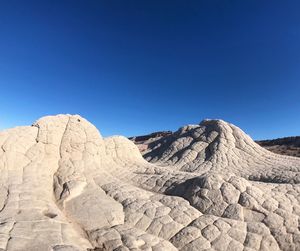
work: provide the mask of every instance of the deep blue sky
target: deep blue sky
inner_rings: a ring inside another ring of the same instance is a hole
[[[128,136],[147,133],[158,130],[176,129],[185,124],[198,123],[205,118],[221,118],[239,126],[255,139],[270,138],[300,134],[300,1],[258,1],[253,0],[219,1],[152,1],[78,1],[20,1],[0,1],[0,129],[31,123],[41,116],[60,113],[80,114],[96,125],[104,136],[119,134]]]

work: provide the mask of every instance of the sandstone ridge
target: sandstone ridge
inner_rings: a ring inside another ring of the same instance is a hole
[[[18,127],[0,132],[0,166],[1,170],[0,183],[0,250],[17,251],[28,250],[32,251],[135,250],[279,250],[300,250],[300,185],[300,162],[298,158],[276,155],[262,148],[254,142],[238,128],[221,120],[206,120],[197,125],[183,127],[176,132],[153,141],[144,156],[153,163],[147,162],[142,156],[134,143],[122,136],[103,138],[97,129],[90,123],[78,115],[59,115],[43,117],[31,126]]]

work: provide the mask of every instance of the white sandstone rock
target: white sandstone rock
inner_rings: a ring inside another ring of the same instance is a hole
[[[141,155],[137,147],[125,137],[117,136],[104,139],[93,125],[78,115],[58,115],[41,118],[31,126],[18,127],[0,132],[0,250],[15,251],[32,251],[135,250],[275,250],[299,250],[300,244],[299,218],[300,214],[300,159],[271,153],[256,144],[238,128],[221,120],[205,120],[199,125],[191,125],[180,128],[177,132],[150,142],[144,157],[154,163],[148,163]]]

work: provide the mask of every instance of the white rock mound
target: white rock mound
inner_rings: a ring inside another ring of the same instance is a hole
[[[144,156],[148,161],[162,165],[172,165],[177,170],[188,172],[204,173],[210,171],[215,171],[219,173],[224,173],[231,172],[251,180],[276,183],[300,183],[300,163],[299,158],[279,155],[273,153],[261,147],[240,129],[232,124],[219,120],[204,120],[198,125],[191,125],[183,127],[169,136],[161,138],[149,144]]]
[[[197,126],[183,128],[169,138],[162,139],[158,144],[154,142],[152,151],[146,156],[164,166],[145,161],[134,144],[124,137],[118,136],[103,139],[97,129],[86,120],[77,115],[59,115],[41,118],[31,126],[19,127],[0,132],[0,250],[16,251],[27,250],[33,251],[134,250],[299,250],[300,244],[299,218],[300,214],[299,160],[295,158],[278,156],[260,148],[237,128],[222,121],[206,121]]]

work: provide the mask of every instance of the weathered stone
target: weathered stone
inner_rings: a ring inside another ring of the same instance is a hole
[[[300,214],[300,161],[296,158],[279,156],[262,149],[238,128],[221,120],[207,120],[198,125],[183,127],[173,134],[163,135],[148,146],[144,156],[157,163],[151,164],[144,160],[136,146],[125,137],[116,136],[103,139],[97,129],[86,120],[77,115],[60,115],[41,118],[31,126],[13,128],[0,133],[0,250],[14,251],[29,250],[76,251],[97,250],[126,251],[151,250],[155,251],[196,250],[297,250],[300,244],[299,220]]]
[[[223,214],[223,217],[229,218],[231,219],[242,220],[244,219],[243,214],[243,209],[241,205],[237,204],[230,204],[225,210]]]

